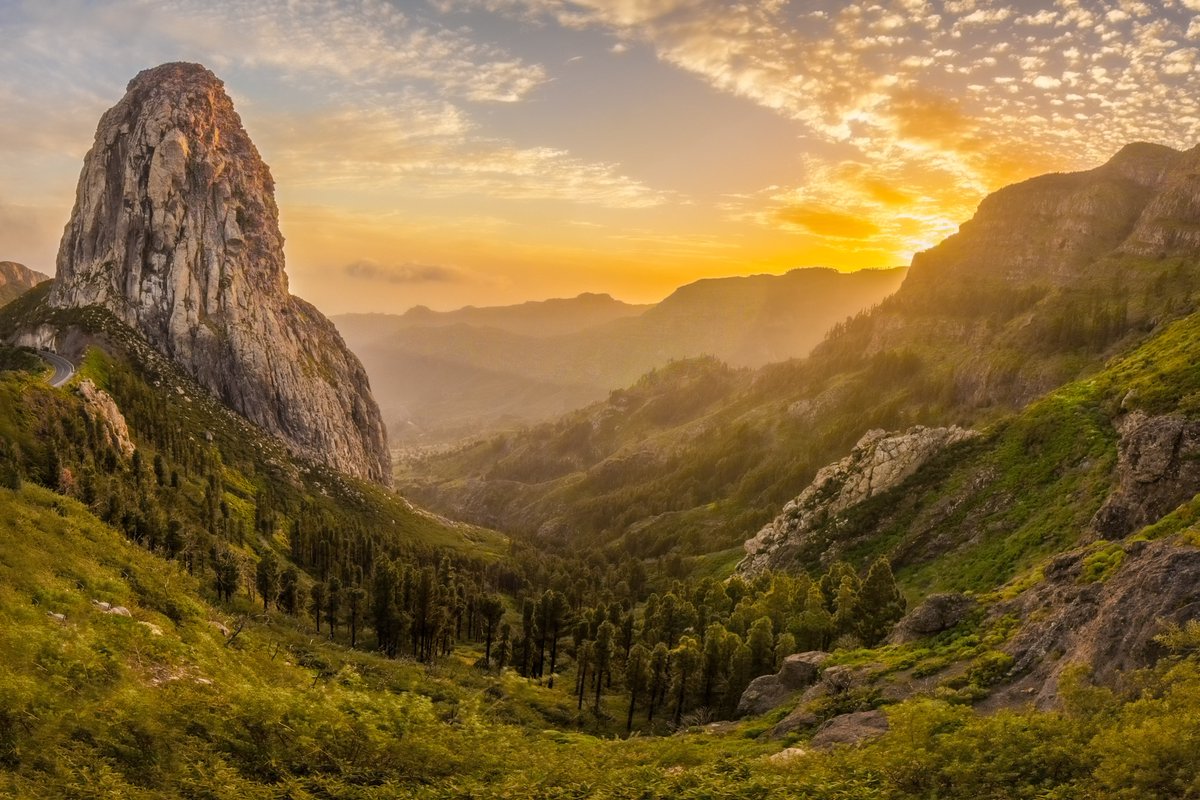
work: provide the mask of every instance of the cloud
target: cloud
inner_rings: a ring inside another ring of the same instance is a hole
[[[907,197],[920,198],[920,212],[904,225],[926,224],[925,240],[968,214],[987,192],[1042,171],[1082,168],[1100,163],[1128,141],[1147,140],[1188,148],[1200,138],[1200,70],[1196,69],[1197,22],[1174,2],[1158,6],[1132,0],[1105,5],[1077,0],[1056,0],[1050,8],[1025,10],[1014,4],[968,0],[884,0],[876,4],[760,2],[734,4],[708,0],[463,0],[459,4],[557,23],[568,28],[593,28],[648,47],[660,60],[697,76],[719,90],[751,101],[798,123],[802,136],[865,165],[901,194],[892,198],[834,174],[824,186],[810,184],[788,190],[803,219],[836,232],[855,231],[855,222],[806,216],[812,209],[831,208],[878,225],[885,237],[892,228],[884,216],[906,209]],[[736,204],[735,216],[777,226],[781,216]],[[755,200],[768,203],[771,192],[763,192]],[[838,197],[849,190],[853,204]],[[1192,11],[1198,0],[1182,0]]]
[[[370,260],[359,260],[346,265],[341,269],[344,275],[353,279],[400,284],[457,282],[463,280],[464,276],[461,270],[452,267],[411,263],[383,264]]]
[[[864,239],[879,233],[879,226],[868,220],[823,208],[806,205],[784,207],[777,212],[778,219],[785,223],[801,226],[818,235],[851,239]]]
[[[233,66],[272,71],[299,81],[321,80],[340,87],[394,87],[414,81],[431,84],[448,96],[484,103],[521,101],[547,79],[545,68],[467,34],[378,0],[221,0],[151,3],[144,0],[119,0],[97,5],[76,0],[27,4],[4,26],[47,55],[61,54],[82,64],[107,59],[128,49],[128,42],[150,43],[166,55],[202,60],[221,69]]]
[[[380,192],[429,198],[476,196],[505,200],[555,200],[613,208],[649,208],[669,202],[676,197],[623,174],[617,165],[579,159],[561,148],[521,147],[509,141],[484,135],[464,110],[445,101],[407,92],[387,97],[367,107],[319,108],[264,117],[265,151],[280,182],[291,190],[346,187],[358,193]]]

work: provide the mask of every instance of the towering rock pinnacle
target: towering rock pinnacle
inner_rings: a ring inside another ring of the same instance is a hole
[[[289,294],[272,176],[244,129],[220,80],[199,64],[172,63],[141,72],[128,85],[126,95],[102,117],[81,173],[74,210],[61,242],[51,303],[58,307],[105,306],[253,423],[282,438],[295,452],[348,473],[386,484],[391,480],[384,427],[361,364],[347,348],[333,325],[311,305]]]

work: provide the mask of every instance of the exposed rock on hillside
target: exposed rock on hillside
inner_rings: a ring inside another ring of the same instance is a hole
[[[1002,279],[1010,283],[1064,283],[1076,278],[1089,263],[1115,250],[1138,254],[1161,254],[1191,242],[1193,248],[1200,240],[1182,235],[1171,221],[1187,219],[1191,228],[1200,212],[1200,201],[1193,200],[1191,172],[1199,151],[1180,152],[1161,145],[1138,143],[1126,146],[1103,166],[1084,172],[1044,175],[999,190],[983,200],[973,218],[961,226],[959,233],[915,257],[905,291],[925,289],[952,276],[968,274]]]
[[[1092,528],[1100,537],[1111,539],[1120,538],[1158,520],[1172,509],[1200,492],[1200,422],[1175,415],[1150,417],[1141,412],[1133,412],[1117,422],[1120,437],[1118,448],[1117,485],[1093,519]]]
[[[752,681],[743,692],[735,713],[737,717],[762,714],[774,709],[795,692],[809,687],[819,678],[821,665],[828,659],[829,654],[821,651],[812,651],[786,656],[778,673],[759,676]]]
[[[963,621],[978,605],[973,598],[961,593],[936,593],[929,596],[919,605],[903,617],[889,637],[889,643],[905,643],[948,630]]]
[[[90,379],[79,380],[76,390],[85,401],[87,410],[94,420],[100,423],[107,432],[111,443],[126,457],[131,457],[135,448],[130,435],[126,419],[111,396],[97,387]]]
[[[744,544],[747,555],[738,566],[739,572],[750,573],[787,566],[803,545],[805,535],[832,516],[898,485],[945,448],[977,436],[977,432],[958,427],[932,428],[917,426],[904,432],[889,434],[882,430],[871,430],[862,437],[848,456],[821,469],[812,482],[799,496],[785,505],[782,513]]]
[[[58,307],[105,306],[247,419],[284,440],[295,452],[348,473],[387,484],[391,478],[384,429],[363,368],[345,346],[333,325],[309,304],[289,295],[273,180],[218,79],[201,65],[176,63],[144,71],[130,82],[125,97],[102,117],[78,184],[75,208],[61,244],[57,262],[58,278],[50,303]]]
[[[880,736],[887,732],[889,726],[885,714],[878,710],[868,710],[841,715],[829,720],[819,729],[810,742],[810,746],[817,749],[831,748],[837,745],[855,745]]]
[[[1070,665],[1083,665],[1101,682],[1110,681],[1118,671],[1147,666],[1162,652],[1153,639],[1167,623],[1200,618],[1200,549],[1163,540],[1154,542],[1132,541],[1122,545],[1124,553],[1119,567],[1107,579],[1089,580],[1084,572],[1090,551],[1078,551],[1055,557],[1046,568],[1043,582],[1014,600],[993,609],[995,615],[1012,614],[1027,622],[1004,648],[1016,659],[1011,673],[1019,678],[989,702],[1000,705],[1031,700],[1042,706],[1054,703],[1063,671]]]

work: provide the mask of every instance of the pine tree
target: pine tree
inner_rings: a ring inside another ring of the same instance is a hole
[[[281,574],[278,604],[286,613],[293,616],[297,613],[300,603],[299,594],[299,573],[295,567],[289,565]]]
[[[599,716],[602,691],[606,678],[610,671],[616,633],[616,629],[611,622],[604,621],[597,630],[597,637],[594,644],[593,655],[595,670],[595,692],[594,711]]]
[[[694,636],[685,635],[680,638],[679,645],[671,651],[671,665],[673,680],[672,686],[676,697],[676,706],[674,716],[674,725],[680,725],[687,697],[695,678],[702,657],[698,641]]]
[[[884,557],[879,557],[871,566],[863,583],[860,598],[862,613],[859,631],[864,643],[869,646],[877,643],[887,636],[896,623],[903,617],[906,605],[903,595],[897,585],[888,560]]]
[[[858,582],[850,576],[844,576],[841,580],[837,593],[833,623],[833,628],[837,636],[853,635],[856,631],[862,614],[859,598]]]
[[[502,671],[508,663],[512,655],[511,626],[507,623],[501,623],[499,631],[499,638],[496,643],[495,648],[495,659],[496,669]]]
[[[316,625],[316,630],[319,635],[321,629],[321,619],[325,609],[326,591],[325,583],[316,582],[310,587],[310,595],[311,603],[310,610]]]
[[[347,621],[350,628],[351,638],[350,644],[352,648],[356,646],[358,630],[361,624],[366,598],[366,592],[359,584],[354,584],[345,591],[345,597],[347,609]]]
[[[266,554],[260,558],[256,567],[256,587],[263,600],[264,612],[268,610],[269,603],[274,601],[277,597],[279,585],[279,562],[273,551],[268,550]]]
[[[493,639],[504,612],[504,603],[500,596],[493,594],[488,594],[479,599],[478,604],[483,624],[485,640],[485,665],[491,666],[491,655]]]
[[[833,628],[832,616],[826,607],[824,595],[819,585],[815,583],[810,588],[803,613],[796,626],[795,634],[799,648],[803,650],[820,650],[826,647]]]
[[[651,653],[649,664],[649,689],[647,721],[652,721],[657,701],[666,698],[669,685],[670,669],[670,652],[662,641],[655,645]]]
[[[739,642],[734,648],[731,656],[729,670],[729,685],[726,695],[726,711],[732,713],[735,709],[741,695],[754,677],[752,673],[753,655],[751,648],[745,643]]]
[[[340,617],[343,595],[341,580],[336,576],[331,576],[326,586],[325,613],[331,639],[336,635],[336,627]]]
[[[769,617],[760,617],[752,624],[747,640],[752,655],[751,670],[754,677],[773,672],[774,660],[774,640],[773,625]]]
[[[638,643],[631,647],[626,658],[624,676],[626,689],[629,691],[630,697],[627,718],[627,733],[631,732],[636,705],[640,695],[645,689],[649,680],[649,653],[643,644]]]

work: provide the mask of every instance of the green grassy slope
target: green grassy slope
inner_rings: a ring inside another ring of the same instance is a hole
[[[1138,679],[1139,690],[1123,697],[1079,683],[1060,712],[1007,711],[985,717],[947,700],[913,699],[889,709],[892,732],[864,748],[769,758],[793,741],[755,741],[762,724],[659,738],[608,739],[551,730],[529,709],[558,701],[510,673],[492,677],[451,661],[433,669],[356,652],[319,640],[278,617],[254,617],[231,644],[216,628],[251,608],[214,608],[180,566],[132,546],[75,502],[28,485],[19,491],[0,491],[0,796],[27,798],[482,798],[730,798],[1105,797],[1188,796],[1197,789],[1193,759],[1200,738],[1200,668],[1191,660],[1169,661]],[[105,613],[93,600],[125,607],[131,616]]]

